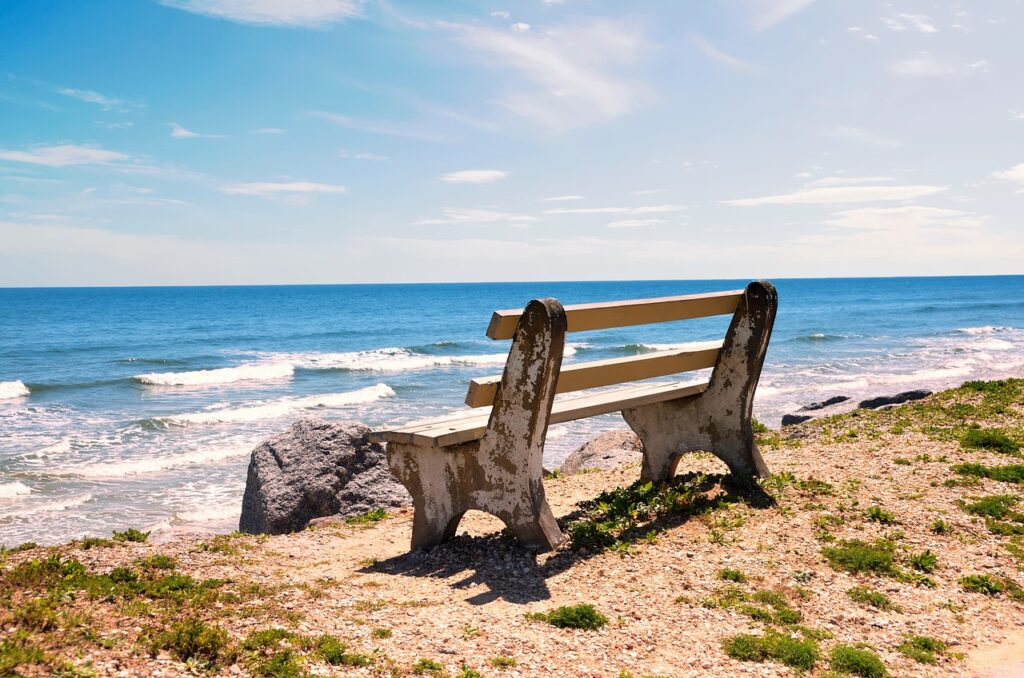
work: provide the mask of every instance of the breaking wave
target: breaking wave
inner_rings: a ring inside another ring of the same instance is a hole
[[[248,446],[196,451],[178,455],[170,455],[119,462],[103,462],[69,469],[60,475],[70,475],[91,479],[119,478],[125,476],[146,475],[183,467],[222,461],[247,455],[252,451]]]
[[[970,335],[983,335],[1011,331],[1015,328],[1008,327],[987,325],[986,326],[959,328],[954,331],[958,333]]]
[[[337,408],[367,403],[395,395],[395,391],[386,384],[381,383],[373,386],[349,392],[319,395],[296,398],[286,398],[259,405],[234,408],[212,410],[155,418],[159,422],[178,425],[250,422],[286,416],[301,410],[327,408]]]
[[[383,348],[365,351],[330,353],[301,354],[286,356],[281,356],[296,367],[304,369],[338,369],[356,371],[396,372],[425,369],[434,367],[503,364],[508,356],[504,353],[496,354],[457,356],[434,355],[415,352],[405,348]]]
[[[143,384],[162,386],[199,386],[223,384],[244,381],[267,381],[291,378],[294,372],[294,365],[287,363],[262,363],[226,368],[180,372],[155,373],[136,375],[132,378]]]
[[[30,392],[23,382],[18,379],[13,381],[0,381],[0,400],[10,399],[28,396]]]
[[[0,499],[12,499],[16,497],[28,495],[32,493],[32,489],[19,481],[13,481],[15,482],[0,483]]]

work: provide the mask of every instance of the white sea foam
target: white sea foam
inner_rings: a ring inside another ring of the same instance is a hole
[[[285,360],[297,367],[305,369],[346,369],[356,371],[398,372],[448,366],[471,365],[504,364],[507,354],[494,354],[455,356],[446,356],[417,353],[404,348],[390,347],[365,351],[351,352],[295,354],[275,354],[276,358]]]
[[[60,498],[24,507],[18,509],[18,516],[23,517],[29,515],[35,515],[51,513],[59,513],[68,509],[82,505],[93,499],[93,495],[89,493],[85,493],[68,497]]]
[[[989,325],[986,326],[959,328],[955,331],[962,334],[975,335],[980,335],[1011,331],[1013,330],[1013,328],[1000,326],[993,326]]]
[[[217,409],[158,418],[167,423],[179,425],[250,422],[287,416],[299,410],[326,408],[338,408],[367,403],[395,395],[394,390],[385,384],[381,383],[373,386],[349,392],[317,395],[298,398],[285,398],[258,405],[244,407]]]
[[[65,455],[71,452],[72,446],[70,439],[64,438],[58,442],[38,449],[26,455],[36,458],[41,458],[61,456]]]
[[[651,351],[701,351],[711,348],[718,348],[721,342],[717,341],[689,341],[678,344],[636,344],[640,347]]]
[[[12,481],[14,482],[0,483],[0,500],[5,499],[12,499],[21,496],[32,494],[32,489],[19,481]]]
[[[28,396],[30,392],[23,382],[18,379],[13,381],[0,381],[0,400],[13,399]]]
[[[292,377],[295,368],[292,364],[284,362],[274,362],[243,365],[235,367],[193,371],[142,374],[132,377],[138,382],[149,385],[166,386],[198,386],[215,385],[245,381],[263,381],[278,380]]]
[[[177,468],[218,462],[247,455],[252,451],[250,446],[195,451],[182,454],[161,456],[118,462],[103,462],[67,469],[67,474],[90,479],[113,478],[128,476],[153,474]]]

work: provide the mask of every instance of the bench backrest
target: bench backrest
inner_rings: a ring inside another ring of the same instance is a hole
[[[744,294],[744,289],[723,292],[564,306],[568,333],[691,319],[734,313]],[[661,351],[628,357],[573,364],[560,368],[556,392],[561,393],[612,385],[714,367],[718,359],[723,342],[711,342],[693,348]],[[502,375],[472,379],[465,401],[469,407],[483,407],[493,404]],[[514,334],[523,310],[503,310],[494,312],[486,333],[491,339],[510,339]]]

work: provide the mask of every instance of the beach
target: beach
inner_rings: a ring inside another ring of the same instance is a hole
[[[706,453],[684,456],[674,487],[695,492],[669,510],[640,508],[634,531],[617,532],[612,546],[569,542],[552,553],[532,553],[499,532],[501,524],[489,515],[469,514],[454,541],[427,552],[407,553],[411,514],[407,508],[361,520],[323,519],[299,533],[271,537],[187,532],[155,534],[141,541],[96,540],[5,554],[3,591],[12,604],[2,623],[43,654],[24,675],[43,675],[63,662],[89,667],[98,675],[178,675],[189,668],[227,675],[285,669],[321,675],[695,676],[792,675],[800,670],[771,657],[754,660],[736,651],[735,637],[787,636],[813,649],[810,675],[826,675],[838,651],[869,651],[891,676],[1009,676],[1024,658],[1024,598],[1017,503],[1021,478],[991,472],[1016,465],[1024,438],[1024,380],[971,384],[902,406],[831,416],[757,436],[773,478],[762,483],[764,494],[730,486],[721,463]],[[547,480],[551,508],[571,535],[573,522],[601,518],[595,497],[635,483],[640,469],[631,465]],[[541,617],[557,607],[590,604],[608,623],[594,630],[554,627]],[[976,444],[964,437],[973,429],[1004,434],[1012,445]],[[880,549],[882,561],[853,561],[842,556],[858,544]],[[182,623],[202,624],[205,641],[182,644]],[[979,500],[1011,496],[1006,512],[977,510]],[[29,614],[33,600],[60,600]],[[54,578],[52,567],[69,574]]]

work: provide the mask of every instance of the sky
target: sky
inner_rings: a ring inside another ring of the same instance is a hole
[[[1021,0],[850,2],[818,0],[549,0],[416,2],[391,0],[4,0],[0,5],[0,286],[252,284],[1022,274],[1024,267],[1024,6]]]

